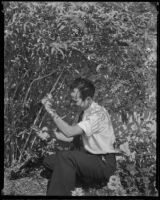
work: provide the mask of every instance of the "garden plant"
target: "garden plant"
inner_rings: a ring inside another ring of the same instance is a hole
[[[27,184],[29,174],[40,174],[40,163],[45,155],[69,148],[70,143],[53,140],[49,143],[41,140],[35,133],[34,126],[51,134],[55,128],[53,121],[45,111],[40,100],[48,93],[52,94],[53,107],[56,108],[58,114],[71,124],[76,121],[75,108],[71,106],[68,96],[68,87],[72,80],[78,77],[83,77],[93,81],[96,87],[95,101],[104,106],[110,113],[116,137],[115,148],[123,153],[117,155],[117,170],[106,185],[99,189],[95,188],[76,188],[71,194],[75,196],[158,196],[156,177],[156,90],[157,46],[157,18],[158,12],[155,5],[149,2],[26,2],[7,2],[3,3],[4,21],[4,170],[4,195],[38,195],[41,189],[40,195],[45,195],[46,180],[38,182],[38,175],[33,179]],[[24,180],[20,191],[20,184],[16,186],[16,180]],[[19,172],[19,177],[15,177],[14,171]]]

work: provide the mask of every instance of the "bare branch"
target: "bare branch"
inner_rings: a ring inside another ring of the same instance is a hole
[[[39,77],[33,80],[30,85],[28,89],[24,99],[23,106],[23,108],[25,104],[30,90],[32,85],[33,85],[34,82],[45,78],[49,76],[50,76],[56,72],[56,70],[53,70],[51,73],[46,75],[42,77]]]
[[[32,129],[31,129],[25,144],[22,150],[21,154],[19,158],[19,161],[17,162],[20,162],[22,158],[22,156],[27,145],[31,135],[32,131]],[[63,73],[65,68],[65,65],[63,69],[62,70],[62,71],[58,77],[50,92],[50,94],[54,91]],[[39,118],[41,112],[43,108],[42,106],[39,111],[37,116],[36,117],[34,121],[33,126],[36,125],[37,122]],[[56,71],[52,72],[52,75],[54,72]],[[47,75],[44,77],[48,76],[50,75]],[[36,78],[34,81],[37,80]],[[40,78],[37,79],[40,80]]]

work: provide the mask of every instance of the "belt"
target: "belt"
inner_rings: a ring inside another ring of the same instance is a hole
[[[103,156],[108,155],[112,155],[116,154],[112,152],[112,153],[100,154],[96,154],[98,155],[102,155]]]
[[[106,162],[106,156],[113,155],[115,155],[115,153],[111,153],[101,154],[94,154],[87,151],[83,149],[86,153],[93,155],[99,156],[103,162]]]
[[[93,155],[101,156],[114,155],[115,153],[114,152],[110,153],[102,154],[94,154],[89,152],[85,150],[86,153]]]

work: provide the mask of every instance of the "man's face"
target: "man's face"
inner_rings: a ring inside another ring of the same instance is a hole
[[[89,103],[88,97],[87,99],[84,100],[86,101],[83,101],[80,95],[80,92],[78,88],[74,88],[72,92],[71,93],[71,97],[75,104],[77,106],[84,110],[85,109],[88,107]]]

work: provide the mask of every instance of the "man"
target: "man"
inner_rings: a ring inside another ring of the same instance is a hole
[[[78,78],[72,84],[70,88],[71,94],[72,99],[78,107],[80,107],[83,113],[83,116],[81,121],[75,125],[70,125],[60,118],[55,111],[51,108],[51,104],[47,98],[43,99],[43,103],[46,109],[51,116],[54,122],[60,131],[55,133],[57,138],[69,139],[70,141],[74,138],[81,137],[83,146],[83,148],[76,149],[67,151],[60,151],[55,155],[51,155],[44,159],[44,166],[52,170],[52,175],[48,187],[47,196],[70,196],[72,190],[73,192],[76,182],[76,177],[79,177],[89,179],[93,181],[107,180],[114,172],[116,168],[115,150],[113,146],[115,141],[114,133],[111,121],[108,112],[102,107],[93,101],[95,91],[95,87],[89,80]]]

